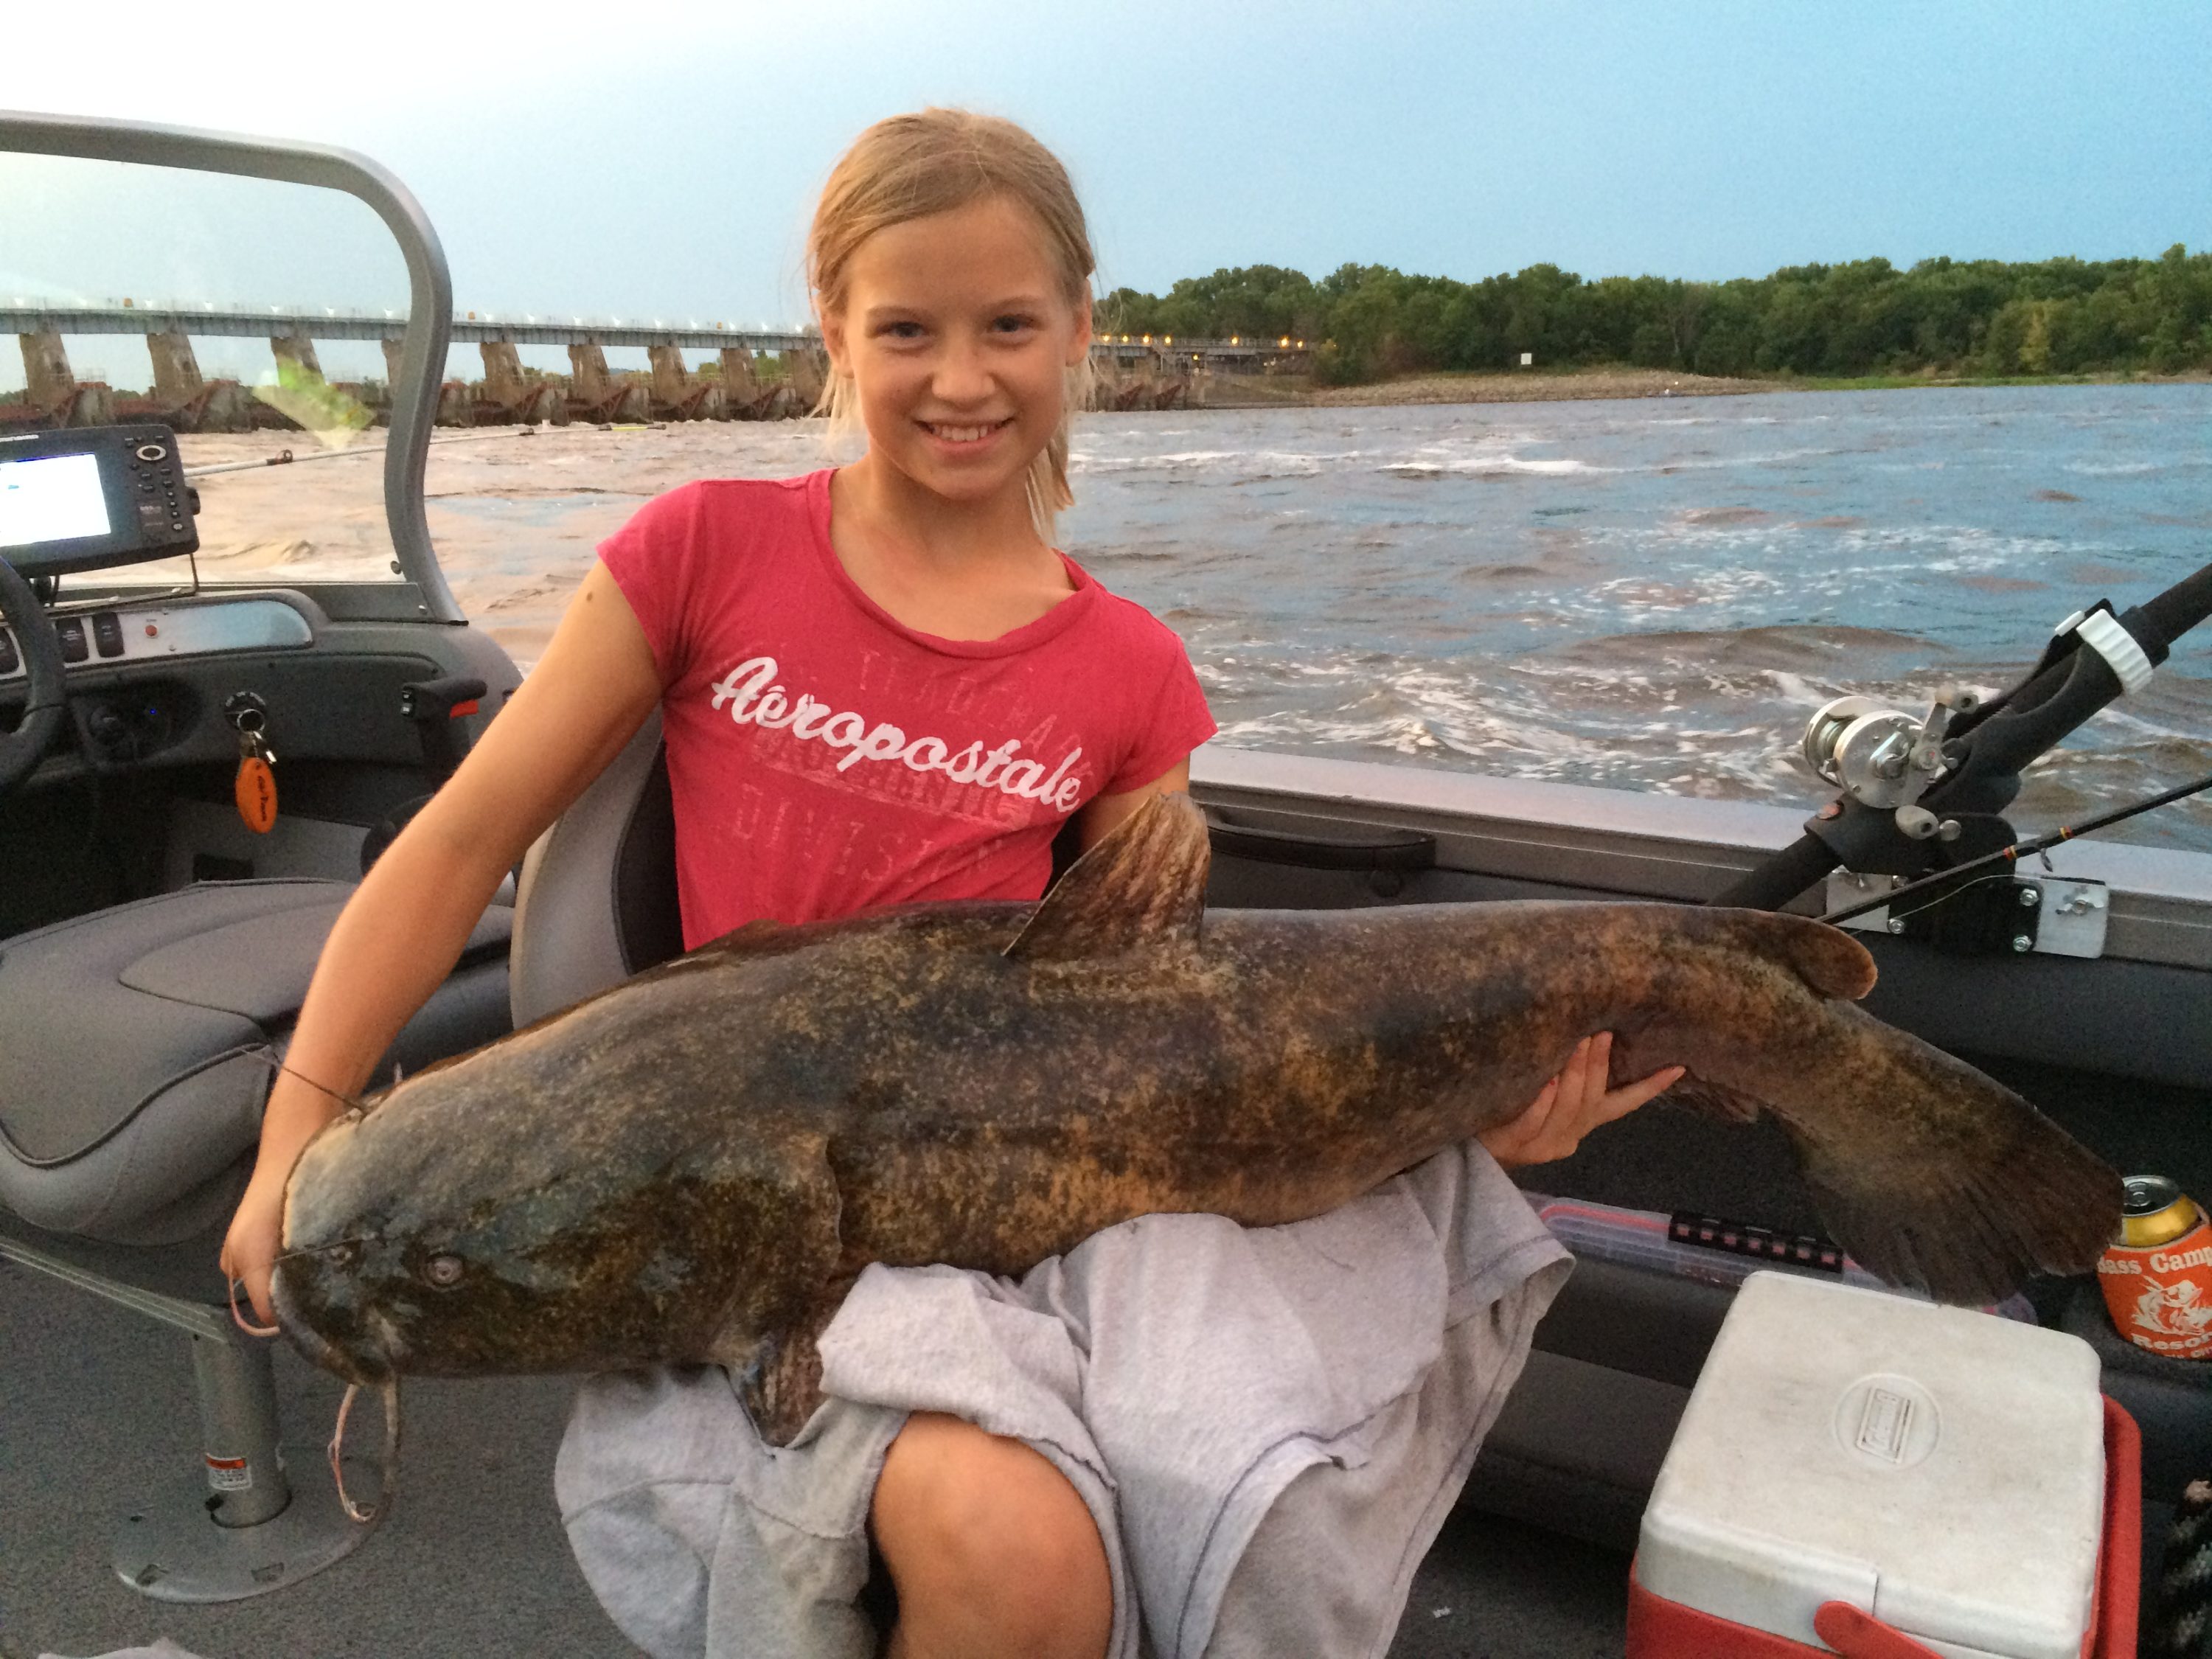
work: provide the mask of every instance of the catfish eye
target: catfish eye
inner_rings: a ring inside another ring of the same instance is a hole
[[[326,1260],[333,1267],[341,1270],[351,1268],[360,1259],[363,1249],[359,1240],[351,1240],[332,1246],[326,1253]]]
[[[426,1265],[425,1276],[432,1285],[438,1288],[451,1288],[460,1281],[465,1271],[465,1264],[460,1257],[450,1255],[440,1255],[431,1258]]]

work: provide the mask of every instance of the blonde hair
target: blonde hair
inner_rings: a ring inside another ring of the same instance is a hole
[[[998,196],[1027,209],[1044,234],[1046,248],[1071,305],[1087,300],[1095,263],[1082,210],[1064,167],[1034,136],[1011,121],[964,111],[934,107],[878,121],[860,135],[833,168],[817,207],[806,245],[806,278],[817,310],[824,318],[842,309],[851,259],[866,240],[882,229]],[[1062,416],[1048,445],[1030,463],[1024,483],[1028,502],[1041,537],[1051,542],[1056,513],[1073,504],[1067,473],[1072,416],[1090,402],[1092,378],[1088,351],[1065,376]],[[850,431],[858,423],[851,377],[832,368],[815,411],[830,417],[833,434]]]

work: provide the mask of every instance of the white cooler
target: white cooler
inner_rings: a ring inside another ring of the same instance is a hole
[[[1745,1282],[1704,1367],[1644,1515],[1632,1583],[1631,1659],[1715,1659],[1826,1652],[1945,1655],[1948,1659],[2076,1659],[2099,1652],[2124,1611],[2131,1655],[2139,1509],[2115,1511],[2114,1567],[2100,1610],[2098,1583],[2108,1506],[2107,1416],[2094,1350],[2069,1334],[1804,1276],[1763,1272]],[[2111,1407],[2125,1434],[2126,1486],[2135,1488],[2133,1425]]]

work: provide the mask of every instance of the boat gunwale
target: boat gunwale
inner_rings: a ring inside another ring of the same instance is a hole
[[[1233,748],[1214,742],[1192,757],[1193,792],[1206,804],[1238,814],[1239,821],[1308,833],[1325,825],[1410,830],[1435,837],[1438,869],[1694,902],[1704,902],[1802,835],[1810,809],[1742,801],[1717,800],[1393,763]],[[2110,927],[2104,958],[2212,970],[2212,854],[2086,840],[2051,849],[2048,859],[2054,876],[2106,883],[2110,890]],[[1818,890],[1790,908],[1816,915],[1821,909]]]

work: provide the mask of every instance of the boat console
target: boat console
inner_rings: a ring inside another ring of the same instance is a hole
[[[193,552],[198,548],[197,497],[180,470],[174,433],[164,424],[41,430],[0,437],[0,552],[21,574],[36,577],[107,568]]]

